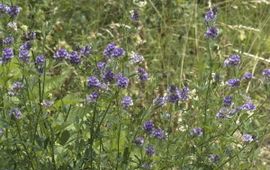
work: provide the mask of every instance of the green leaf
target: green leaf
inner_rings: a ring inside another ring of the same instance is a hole
[[[67,142],[70,137],[70,134],[68,130],[66,130],[62,132],[60,139],[60,144],[63,145]]]

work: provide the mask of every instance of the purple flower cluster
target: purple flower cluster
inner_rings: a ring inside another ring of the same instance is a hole
[[[228,86],[234,88],[235,87],[239,87],[240,85],[240,79],[239,79],[235,78],[237,79],[229,79],[226,83]]]
[[[81,58],[80,54],[76,51],[72,51],[69,55],[69,57],[70,63],[75,64],[79,64],[81,62]]]
[[[264,69],[262,72],[262,74],[266,80],[270,80],[270,69]]]
[[[236,54],[233,54],[228,57],[230,58],[225,59],[224,64],[224,66],[227,66],[225,67],[230,66],[234,66],[239,65],[241,61],[240,56]]]
[[[16,81],[18,82],[14,82],[8,92],[9,95],[12,96],[18,95],[21,90],[21,88],[22,90],[24,86],[22,82]]]
[[[54,57],[56,59],[68,59],[68,55],[69,55],[67,50],[65,48],[61,48],[59,49],[55,52]]]
[[[157,107],[160,107],[166,104],[166,98],[163,96],[159,96],[157,97],[153,100],[153,104]]]
[[[256,110],[256,106],[250,101],[247,102],[240,107],[242,111],[243,110],[252,111]]]
[[[112,82],[114,80],[115,76],[111,69],[107,69],[104,73],[103,76],[103,80],[106,82]]]
[[[44,69],[45,65],[44,67],[45,62],[45,58],[44,55],[38,55],[35,60],[35,63],[37,71],[41,74],[41,72],[42,74]]]
[[[223,100],[223,105],[226,107],[230,107],[232,104],[232,96],[226,96]]]
[[[162,140],[160,139],[165,139],[166,136],[165,135],[164,129],[163,131],[161,128],[157,128],[153,130],[152,135],[156,138]]]
[[[130,11],[130,16],[131,20],[135,22],[139,20],[139,14],[138,10],[135,9]]]
[[[101,85],[100,81],[99,80],[99,79],[94,76],[90,76],[89,78],[88,76],[87,83],[88,87],[92,88],[95,87],[100,87]]]
[[[199,127],[195,127],[197,128],[193,128],[190,133],[192,136],[198,136],[199,137],[203,135],[203,129]]]
[[[14,108],[10,110],[9,115],[14,118],[16,119],[20,119],[22,116],[22,114],[20,110],[18,109],[20,108]]]
[[[80,54],[83,56],[88,57],[92,52],[92,46],[88,45],[86,45],[80,49]]]
[[[106,47],[103,52],[103,55],[108,58],[117,58],[125,55],[125,52],[123,48],[117,47],[115,43],[109,43]]]
[[[22,61],[27,63],[28,61],[29,63],[30,55],[31,43],[28,41],[25,42],[25,43],[20,46],[19,51],[19,59]]]
[[[141,55],[137,53],[135,53],[133,52],[130,58],[130,63],[133,64],[138,64],[144,61],[144,57]]]
[[[21,9],[20,7],[13,5],[9,6],[5,4],[1,3],[0,4],[0,14],[1,12],[4,13],[8,14],[10,17],[15,17],[20,13]]]
[[[217,9],[215,8],[211,8],[205,13],[204,18],[206,23],[209,23],[215,21],[215,20],[217,16]]]
[[[47,109],[51,107],[54,103],[54,101],[50,100],[45,100],[40,104],[46,109]]]
[[[154,129],[154,125],[153,121],[149,120],[149,121],[144,122],[143,128],[145,132],[149,133],[148,134],[152,133],[152,132]]]
[[[155,126],[152,120],[149,120],[145,122],[144,121],[143,128],[145,132],[153,137],[154,137],[161,140],[161,139],[165,139],[166,137],[166,135],[163,129],[159,128],[155,128]]]
[[[137,71],[138,72],[139,80],[142,81],[147,81],[148,79],[148,74],[145,70],[144,68],[140,67],[139,67]]]
[[[205,14],[204,18],[205,20],[206,26],[207,24],[207,29],[205,33],[205,37],[209,39],[213,39],[217,38],[219,32],[215,25],[215,22],[214,22],[217,17],[217,9],[215,8],[210,8]]]
[[[117,76],[117,86],[121,88],[127,88],[129,83],[129,79],[121,74]]]
[[[58,59],[58,60],[62,59],[66,59],[72,64],[80,64],[81,62],[82,57],[86,57],[90,56],[90,55],[92,52],[92,47],[90,45],[86,45],[84,46],[78,50],[73,50],[75,51],[68,52],[68,50],[64,48],[60,48],[57,50],[56,51],[53,57],[55,58],[53,59]]]
[[[37,39],[36,38],[36,32],[32,31],[28,32],[25,34],[25,37],[26,41],[29,41]]]
[[[254,141],[255,140],[255,136],[254,136],[246,133],[242,135],[242,141],[245,143],[250,143]]]
[[[129,107],[133,105],[133,101],[131,97],[129,96],[125,96],[125,98],[124,96],[121,102],[121,103],[123,107],[123,108],[127,109]]]
[[[95,92],[91,93],[92,94],[86,96],[86,102],[89,103],[95,103],[99,97],[99,93],[98,92]]]
[[[151,157],[152,156],[155,154],[155,150],[153,146],[152,145],[148,145],[145,149],[146,154]]]
[[[12,45],[14,42],[14,37],[10,36],[7,37],[2,40],[2,44],[8,46]]]
[[[217,154],[211,154],[209,155],[208,156],[209,160],[213,163],[217,163],[220,159],[220,155],[219,157]]]
[[[248,72],[245,72],[242,77],[242,80],[251,80],[253,77],[252,73]]]
[[[175,103],[181,100],[182,101],[184,101],[188,99],[189,93],[189,88],[187,87],[185,87],[181,90],[177,89],[179,88],[173,85],[169,87],[167,91],[168,94],[167,94],[166,98],[168,102]]]
[[[144,143],[144,138],[140,136],[138,137],[136,137],[134,141],[135,144],[139,146],[142,146]]]
[[[97,63],[97,68],[102,71],[105,67],[106,66],[106,62],[100,61],[98,62]]]
[[[205,37],[209,39],[213,39],[217,38],[218,34],[218,29],[216,27],[212,26],[210,27],[208,27],[206,32],[205,33]]]
[[[1,62],[5,64],[6,63],[7,63],[14,57],[14,53],[12,48],[5,48],[4,50],[3,48],[2,57],[2,61]]]

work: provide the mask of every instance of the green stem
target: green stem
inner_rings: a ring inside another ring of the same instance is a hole
[[[212,71],[213,63],[212,58],[211,45],[209,41],[208,42],[208,56],[209,56],[208,60],[208,64],[210,68],[209,72],[207,85],[207,89],[205,97],[204,112],[204,125],[206,124],[207,120],[207,114],[208,104],[209,98],[211,87],[211,83]]]

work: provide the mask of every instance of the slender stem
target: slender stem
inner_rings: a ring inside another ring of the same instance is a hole
[[[20,129],[17,122],[15,121],[16,126],[18,134],[19,137],[22,145],[25,151],[29,161],[30,165],[33,170],[35,169],[33,164],[31,160],[31,156],[29,152],[28,151],[27,147],[26,146],[23,142],[24,141],[22,137]]]
[[[212,58],[211,45],[209,41],[208,42],[208,54],[209,58],[208,60],[208,64],[210,68],[208,69],[210,69],[209,72],[207,85],[207,89],[205,97],[204,112],[204,125],[207,121],[207,114],[208,104],[209,98],[211,87],[211,83],[212,71],[213,63]]]
[[[54,146],[55,140],[53,128],[50,126],[48,127],[50,127],[51,137],[51,142],[50,140],[51,148],[51,152],[52,162],[54,169],[54,170],[58,169],[56,167],[55,154],[55,150]]]

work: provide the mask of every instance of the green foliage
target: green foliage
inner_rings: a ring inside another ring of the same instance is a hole
[[[15,56],[10,62],[0,65],[0,129],[0,169],[53,169],[57,170],[76,169],[147,169],[146,164],[150,164],[153,169],[270,169],[269,147],[269,82],[265,81],[261,73],[263,69],[269,68],[270,40],[270,15],[269,17],[270,4],[262,1],[218,0],[212,2],[218,9],[216,24],[219,29],[219,36],[214,40],[207,40],[205,36],[206,24],[203,17],[208,8],[206,1],[170,0],[147,0],[143,1],[111,0],[25,0],[2,1],[8,5],[14,4],[22,7],[18,17],[12,18],[0,12],[0,40],[11,34],[15,40],[12,46]],[[98,90],[87,87],[87,77],[95,75],[103,79],[96,66],[98,61],[104,61],[103,50],[109,42],[114,42],[126,51],[124,57],[108,62],[107,66],[115,73],[121,73],[130,79],[128,89],[119,89],[115,82],[109,83],[107,90]],[[176,103],[168,103],[162,107],[156,107],[152,100],[158,96],[165,96],[170,85],[180,87],[189,86],[189,100]],[[233,107],[241,106],[250,99],[256,106],[256,111],[243,111],[227,119],[217,119],[216,114],[223,105],[223,97],[233,95]],[[91,56],[82,58],[80,65],[72,64],[67,60],[57,60],[53,57],[57,49],[64,48],[69,51],[76,50],[86,44],[91,44],[93,51]],[[32,43],[29,63],[23,63],[18,59],[20,47],[25,40],[26,32],[36,31],[36,38]],[[166,134],[165,139],[160,140],[146,133],[143,129],[143,123],[148,120],[153,120],[155,127],[163,129]],[[241,78],[246,71],[252,72],[256,77],[249,81],[242,81],[239,88],[227,88],[226,81],[231,78]],[[232,53],[238,53],[241,57],[241,63],[236,67],[224,67],[224,60]],[[41,54],[46,57],[45,68],[42,73],[38,73],[34,58]],[[137,74],[138,66],[145,68],[151,78],[146,82],[139,82]],[[145,61],[134,66],[129,62],[132,52],[143,54]],[[23,82],[24,87],[15,95],[7,94],[15,81]],[[122,107],[121,99],[127,95],[132,97],[134,105],[127,109]],[[101,92],[97,102],[88,103],[85,97],[94,91]],[[244,133],[255,135],[257,139],[247,144],[241,140]],[[12,108],[19,108],[23,114],[19,120],[9,114]],[[202,127],[203,135],[199,137],[192,136],[190,132],[194,127]],[[152,157],[145,154],[145,147],[152,144],[156,151]],[[129,12],[135,8],[139,13],[139,21],[132,21]],[[140,136],[145,138],[143,146],[135,145],[134,140]],[[220,159],[214,162],[209,159],[209,154],[217,154]],[[17,28],[6,26],[12,21],[17,22]],[[1,44],[0,48],[3,52],[5,46]],[[51,104],[45,103],[52,100]]]

